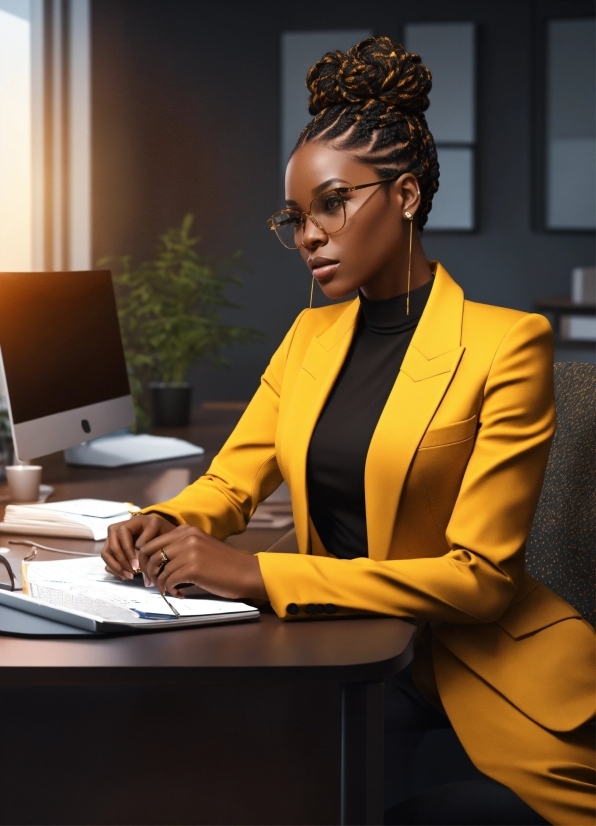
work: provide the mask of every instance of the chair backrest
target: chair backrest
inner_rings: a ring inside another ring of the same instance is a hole
[[[595,605],[594,591],[596,560],[596,366],[588,363],[561,362],[554,365],[557,426],[549,457],[544,484],[527,547],[527,567],[532,576],[541,581],[569,603],[594,625]]]

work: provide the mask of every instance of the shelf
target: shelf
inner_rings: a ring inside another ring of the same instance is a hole
[[[572,302],[569,296],[561,295],[536,300],[535,305],[536,309],[560,314],[579,315],[592,315],[596,314],[596,305],[592,304],[583,304]]]
[[[555,340],[555,349],[592,349],[592,350],[596,349],[596,341],[592,340],[584,340],[564,339],[556,337]]]

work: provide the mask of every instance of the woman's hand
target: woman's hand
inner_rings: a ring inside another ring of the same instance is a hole
[[[183,525],[147,541],[143,536],[136,543],[139,553],[140,566],[147,580],[156,586],[162,594],[167,591],[173,596],[184,596],[177,586],[182,583],[193,583],[216,595],[228,598],[268,599],[257,558],[231,547],[207,534],[197,527]]]
[[[136,570],[140,568],[138,548],[156,537],[161,536],[174,530],[175,526],[168,521],[156,515],[137,515],[123,522],[109,526],[107,539],[102,550],[102,558],[106,564],[106,570],[113,575],[121,579],[132,579]]]

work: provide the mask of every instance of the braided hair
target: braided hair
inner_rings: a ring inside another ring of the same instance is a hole
[[[370,37],[344,52],[336,50],[325,54],[307,73],[306,84],[310,92],[309,111],[314,117],[302,131],[294,151],[307,142],[321,140],[333,144],[336,148],[354,150],[357,160],[373,167],[381,179],[390,177],[410,171],[417,179],[421,195],[421,202],[417,217],[420,230],[424,226],[432,206],[432,198],[438,188],[439,168],[435,144],[423,113],[429,106],[428,94],[432,86],[432,76],[418,55],[409,53],[386,37]]]

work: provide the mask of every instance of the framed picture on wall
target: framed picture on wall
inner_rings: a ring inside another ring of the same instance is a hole
[[[535,132],[534,199],[534,225],[548,231],[568,231],[593,232],[596,228],[596,146],[595,19],[591,17],[562,18],[545,19],[539,29],[539,40],[537,52]]]
[[[477,87],[476,26],[473,22],[408,23],[404,26],[403,39],[406,50],[419,54],[433,75],[433,86],[429,96],[430,104],[426,117],[435,141],[440,167],[439,189],[434,198],[425,231],[471,232],[477,229]]]

